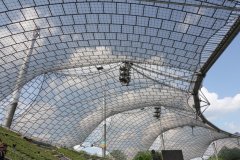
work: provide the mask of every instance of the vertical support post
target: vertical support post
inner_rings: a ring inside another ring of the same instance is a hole
[[[106,136],[106,85],[105,83],[104,89],[103,104],[103,117],[104,121],[102,122],[104,122],[103,129],[103,157],[106,157],[106,147],[107,149],[106,141],[107,137]]]
[[[159,120],[160,124],[160,128],[161,136],[160,134],[162,145],[162,150],[165,150],[165,144],[164,139],[164,135],[162,127],[161,118],[162,120],[162,107],[160,106]],[[161,159],[163,159],[163,156],[161,152]]]
[[[240,145],[239,138],[237,138],[237,141],[239,147]]]
[[[27,72],[30,58],[32,54],[34,45],[38,36],[39,36],[39,30],[37,27],[33,33],[33,38],[31,44],[30,49],[25,58],[20,70],[14,90],[13,95],[13,100],[10,106],[10,109],[8,113],[5,126],[10,129],[13,119],[18,103],[20,96],[21,90],[21,86],[24,81],[24,78]]]
[[[161,118],[162,120],[162,110],[160,106],[160,127],[161,135],[162,147],[164,151],[165,149],[164,136],[163,130],[162,127]]]
[[[214,140],[212,143],[214,150],[214,155],[215,153],[216,160],[218,160],[217,150],[216,145]],[[212,139],[213,141],[214,139],[214,138],[211,131],[209,130],[210,135]]]
[[[161,137],[163,148],[164,151],[165,149],[165,147],[164,136],[162,132]]]
[[[194,126],[191,126],[192,132],[192,136],[196,136],[194,134]]]
[[[218,160],[217,150],[216,146],[216,142],[213,142],[213,145],[215,154],[216,160]]]

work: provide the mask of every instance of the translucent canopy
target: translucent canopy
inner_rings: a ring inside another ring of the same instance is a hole
[[[210,144],[217,139],[231,137],[235,140],[237,137],[221,130],[209,122],[201,113],[198,93],[203,77],[211,66],[238,32],[240,24],[240,2],[236,0],[168,0],[145,1],[137,0],[43,0],[2,0],[0,4],[0,119],[1,125],[10,124],[11,129],[25,136],[55,145],[71,147],[87,141],[96,144],[103,138],[99,133],[102,128],[104,117],[103,106],[106,105],[107,128],[107,151],[122,150],[130,160],[138,151],[150,149],[182,149],[186,159],[202,156]],[[130,84],[122,85],[119,80],[119,68],[124,63],[130,63]],[[160,118],[153,118],[155,107],[161,108]],[[162,140],[158,140],[163,134],[164,148]]]

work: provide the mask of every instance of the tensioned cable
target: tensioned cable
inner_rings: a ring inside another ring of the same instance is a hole
[[[189,113],[192,113],[185,110],[180,109],[169,106],[166,106],[163,108],[168,107],[168,109],[166,109],[170,111],[171,110],[178,115],[181,116],[192,118],[194,119],[195,118],[191,116],[194,116]],[[127,111],[125,112],[119,112],[116,114],[135,114],[133,113],[127,113]],[[57,115],[50,117],[51,118],[62,117],[66,117],[64,116]],[[102,108],[98,108],[100,109],[95,109],[94,112],[98,112],[97,111],[101,112],[102,110]],[[179,111],[189,112],[187,113],[189,114],[184,114],[183,112],[182,115]],[[71,116],[77,115],[80,113],[73,113],[75,114],[71,114]],[[23,120],[25,121],[21,121],[22,124],[22,122],[26,122],[31,121],[29,120]],[[41,120],[48,119],[49,117],[45,118],[40,118]],[[51,109],[47,109],[45,110],[41,110],[41,112],[43,111],[47,111]],[[153,107],[154,107],[153,105],[149,105],[148,103],[145,104]],[[31,120],[32,121],[31,122],[39,120],[40,119],[35,119],[37,120]],[[100,116],[101,116],[102,113],[97,114]],[[67,106],[73,106],[71,105],[64,105]],[[21,119],[23,118],[25,117],[21,117]],[[30,113],[33,114],[35,113]]]
[[[185,78],[189,78],[189,76],[183,76],[179,77],[172,75],[166,75],[168,74],[158,72],[147,68],[142,67],[136,64],[132,64],[138,68],[151,72],[156,74],[171,78],[176,80],[180,80],[185,81],[190,83],[195,81],[193,81],[187,79],[183,79]]]
[[[154,71],[151,71],[145,68],[141,67],[137,67],[137,68],[148,71],[153,73],[162,75],[168,77],[172,78],[172,80],[164,80],[167,82],[173,82],[175,80],[180,80],[182,79],[178,79],[174,77],[169,76],[171,75],[166,75],[162,73],[162,74],[158,72]],[[178,77],[180,78],[184,78],[187,76],[181,76],[183,77]],[[164,85],[165,85],[165,83],[161,83]],[[135,70],[137,70],[136,67]],[[132,68],[133,68],[133,67],[132,66]],[[145,74],[144,73],[144,75],[145,75]],[[146,74],[146,76],[147,76],[147,75]],[[152,79],[151,78],[151,80],[152,80]]]
[[[95,100],[98,100],[103,97],[101,96],[99,97],[98,97],[94,99],[84,100],[80,102],[80,104],[84,104]],[[132,89],[144,89],[145,88],[146,89],[150,87],[147,87],[147,86],[143,88],[140,84],[139,86],[133,85],[134,88]],[[113,93],[115,94],[113,95],[117,95],[117,94],[125,92],[126,91],[120,91],[116,93]],[[112,97],[113,94],[112,93],[106,95],[111,95]],[[76,104],[68,104],[70,105],[74,105],[79,103],[74,103]],[[110,76],[111,76],[107,71],[106,73]],[[61,73],[57,73],[58,74],[62,75],[61,74]],[[155,89],[159,89],[157,88],[152,88]],[[113,67],[115,68],[118,66]],[[54,72],[55,73],[56,75],[56,72]],[[150,83],[145,83],[148,84]],[[81,103],[84,102],[86,103]]]
[[[141,75],[159,84],[170,87],[171,88],[173,88],[182,92],[187,92],[187,90],[180,88],[175,87],[170,85],[163,82],[159,82],[159,81],[154,79],[149,76],[148,76],[143,73],[142,73],[133,67],[132,68],[132,69]],[[170,82],[172,81],[167,81]]]
[[[70,107],[74,105],[82,105],[86,104],[90,102],[92,102],[96,100],[101,100],[99,99],[104,98],[102,96],[94,99],[87,100],[84,100],[84,102],[82,101],[78,103],[70,104],[66,105],[65,103],[64,107],[66,107],[70,106]],[[49,109],[41,110],[41,112],[46,111],[52,110],[52,108],[47,108]],[[37,112],[37,111],[33,112],[30,114],[33,114]],[[148,105],[150,105],[148,104],[152,102],[150,102],[145,104]],[[77,115],[75,114],[70,114],[73,115]],[[96,101],[95,104],[97,103]],[[85,109],[87,108],[82,108]],[[22,117],[17,117],[20,118]],[[121,93],[120,91],[119,93]],[[168,107],[167,105],[166,107]],[[24,118],[23,116],[22,118]]]
[[[155,2],[155,3],[168,4],[178,5],[185,6],[200,7],[206,8],[217,9],[227,10],[234,11],[240,11],[240,8],[236,7],[224,6],[220,6],[213,4],[205,5],[207,4],[203,4],[201,3],[205,3],[203,2],[200,3],[202,4],[186,3],[182,2],[170,1],[154,0],[138,0],[140,1]],[[239,3],[238,1],[235,3]]]
[[[83,74],[76,74],[78,73],[74,74],[70,74],[62,73],[65,71],[60,72],[62,71],[50,72],[53,73],[58,74],[60,75],[74,77],[79,77],[77,78],[82,77],[92,76],[92,78],[97,77],[100,75],[98,74],[103,75],[105,73],[109,73],[109,71],[114,71],[114,69],[115,69],[120,66],[119,65],[118,63],[117,65],[112,67],[108,69],[103,69],[103,71],[99,72],[100,71],[92,72],[91,74],[91,71],[89,75],[89,73]],[[70,70],[69,72],[71,72]],[[72,72],[74,72],[73,70]]]
[[[71,103],[67,105],[65,103],[64,106],[66,107],[80,104],[82,105],[86,104],[90,102],[92,102],[96,100],[99,100],[103,98],[103,96],[99,96],[99,97],[91,99],[88,99],[82,100],[79,102],[75,103]],[[110,95],[113,99],[113,95],[117,96],[123,93],[130,92],[132,91],[130,90],[131,91],[127,90],[126,91],[124,90],[118,92],[112,93],[111,93],[105,95],[110,97]],[[135,87],[131,90],[140,89],[149,89],[147,88],[156,89],[161,89],[159,88],[152,88],[148,86],[143,87],[139,85],[140,86],[133,86]],[[49,109],[45,110],[40,110],[43,111],[48,111]]]
[[[207,98],[201,90],[200,88],[199,92],[202,93],[200,95],[205,101],[206,99],[207,104],[211,105],[210,104],[210,103]]]
[[[166,106],[166,105],[162,107],[165,110],[169,112],[167,113],[174,113],[180,116],[188,117],[189,118],[193,118],[193,120],[195,115],[191,112],[187,110],[183,110],[181,107],[181,109],[174,107],[170,106]],[[153,105],[146,107],[143,108],[148,108],[140,111],[133,112],[132,113],[130,109],[130,112],[123,112],[119,114],[125,114],[125,115],[129,114],[129,115],[137,113],[145,112],[149,112],[150,111],[155,107],[160,107],[160,104],[159,106]],[[134,110],[136,110],[135,108]]]

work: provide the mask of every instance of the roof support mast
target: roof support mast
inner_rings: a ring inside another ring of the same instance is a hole
[[[37,27],[33,32],[33,36],[31,44],[30,49],[26,56],[19,72],[16,84],[14,90],[13,94],[13,98],[9,111],[7,115],[5,127],[10,128],[12,123],[13,119],[18,103],[20,96],[21,90],[21,86],[24,81],[24,79],[28,69],[29,63],[30,58],[32,54],[34,45],[38,36],[39,36],[39,30]]]
[[[197,80],[194,86],[193,93],[193,94],[195,105],[197,116],[200,116],[204,123],[206,123],[210,126],[218,131],[220,131],[224,132],[207,120],[203,115],[200,108],[200,103],[199,96],[198,92],[200,88],[205,75],[211,67],[223,52],[232,41],[239,32],[240,30],[240,18],[238,18],[226,36],[219,44],[217,48],[205,64],[201,69],[198,75],[197,76]],[[227,132],[226,134],[228,134]]]
[[[105,98],[106,94],[106,89],[105,91],[106,87],[105,85],[104,92],[103,106],[104,116],[104,136],[103,134],[104,138],[103,136],[104,141],[103,139],[104,143],[103,152],[103,157],[106,157],[106,146],[107,148],[106,143],[106,96]]]

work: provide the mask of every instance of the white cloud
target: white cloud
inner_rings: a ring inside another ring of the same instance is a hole
[[[204,87],[201,89],[205,96],[208,100],[210,102],[210,106],[208,108],[204,113],[207,119],[216,124],[219,124],[221,128],[232,133],[239,132],[240,132],[240,128],[238,116],[237,118],[234,113],[240,113],[240,94],[236,94],[235,96],[231,97],[229,97],[219,98],[218,94],[213,92],[210,92],[205,88]],[[230,116],[231,118],[230,120],[229,117],[229,115],[233,115],[234,116]]]
[[[213,92],[209,92],[204,86],[202,89],[202,91],[210,103],[210,105],[208,109],[207,110],[208,113],[214,112],[215,115],[219,113],[220,114],[224,114],[236,111],[236,110],[240,110],[240,94],[238,94],[233,97],[225,97],[221,99],[219,98],[218,94]]]
[[[234,133],[239,132],[240,134],[240,126],[235,124],[234,122],[226,122],[225,124],[224,122],[224,127],[226,127],[227,131],[232,132],[230,133]]]

